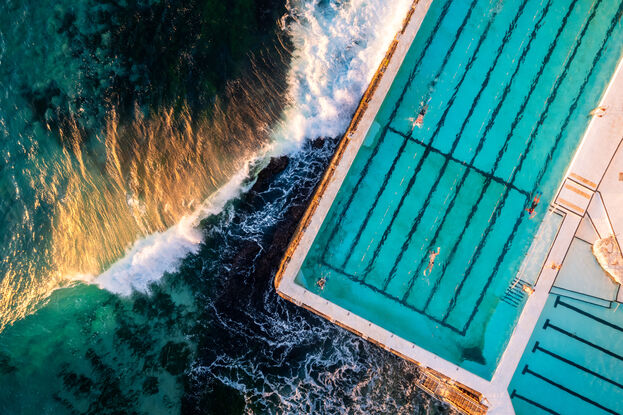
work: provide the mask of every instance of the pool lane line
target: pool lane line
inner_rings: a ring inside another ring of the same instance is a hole
[[[438,185],[445,173],[450,162],[450,158],[446,157],[443,164],[437,173],[437,176],[431,189],[427,194],[424,202],[419,209],[398,254],[391,269],[383,289],[386,289],[390,281],[395,275],[397,268],[410,244],[413,236],[418,229],[421,222],[433,196],[436,192]],[[478,43],[462,73],[462,75],[443,113],[441,118],[436,125],[436,128],[430,140],[432,149],[432,145],[441,128],[445,125],[445,120],[449,111],[453,106],[459,90],[467,76],[470,72],[484,42],[488,34],[495,17],[493,17],[488,20],[486,28],[481,34]],[[459,136],[456,136],[452,144],[449,154],[452,155],[458,145],[459,140]],[[400,213],[402,206],[400,202],[393,216],[397,216]],[[405,192],[405,195],[411,191],[412,187],[408,186]],[[416,170],[413,177],[415,183]],[[525,8],[526,0],[522,4]],[[456,193],[459,191],[455,185]],[[519,11],[523,10],[522,6]]]
[[[532,41],[536,36],[536,32],[533,32],[533,33],[530,38],[528,45],[524,51],[525,52],[521,55],[517,65],[514,73],[513,78],[517,73],[521,64],[527,55],[528,52],[532,43]],[[505,92],[504,96],[508,95],[508,91],[510,91],[510,87],[512,80],[511,78],[511,82],[507,83],[507,88],[505,88]],[[478,203],[478,201],[473,207],[468,223],[469,224],[474,213],[475,213],[475,209],[473,208],[477,207]],[[501,100],[496,109],[498,112],[501,105],[502,101]],[[481,200],[483,195],[485,195],[483,191],[479,200],[480,201]],[[365,280],[365,275],[370,271],[366,271],[368,272],[364,272],[364,278]],[[563,25],[564,27],[564,22],[567,20],[563,18]],[[570,12],[569,10],[567,17],[566,15],[567,19]],[[378,253],[375,255],[372,256],[374,257],[379,254]],[[481,143],[484,143],[484,140],[482,140]],[[537,28],[536,24],[535,26],[535,30]],[[493,116],[492,118],[489,120],[493,120]],[[448,261],[447,263],[446,261],[446,267],[447,265]],[[544,14],[541,15],[544,16]],[[459,238],[462,239],[462,237]]]
[[[620,389],[623,389],[623,384],[619,383],[614,380],[607,377],[571,360],[564,357],[541,346],[539,342],[537,341],[532,349],[532,353],[539,351],[552,357],[568,365],[572,366],[601,380],[611,384]]]
[[[594,69],[598,62],[601,58],[606,47],[607,42],[618,23],[623,15],[623,2],[621,2],[617,11],[612,20],[600,47],[594,57],[589,70],[582,83],[578,95],[571,106],[570,106],[566,117],[556,137],[555,142],[556,143],[549,152],[547,158],[548,161],[540,171],[535,182],[535,189],[545,174],[549,165],[549,162],[552,158],[554,153],[557,148],[558,144],[561,140],[564,132],[571,120],[573,113],[576,109],[580,101],[579,99],[583,93],[589,81],[593,74]]]
[[[574,0],[570,6],[568,11],[564,17],[553,42],[551,43],[547,53],[540,66],[539,70],[533,80],[529,89],[529,93],[524,98],[516,117],[514,117],[511,127],[506,137],[505,143],[502,149],[499,153],[494,163],[493,171],[497,170],[502,157],[504,156],[517,126],[523,118],[523,114],[532,96],[532,94],[536,88],[552,56],[558,40],[567,25],[567,22],[578,1]],[[542,123],[549,107],[551,92],[545,102],[545,108],[541,113],[539,120],[536,124]],[[566,72],[568,68],[565,68],[562,73],[557,76],[556,81],[550,91],[557,91],[558,80],[566,78]],[[534,126],[527,141],[529,145],[534,130]],[[568,53],[566,58],[566,65],[570,62]],[[591,6],[591,10],[597,10],[594,6],[595,2]],[[589,26],[586,23],[582,28],[583,29]],[[576,34],[576,46],[578,44]],[[596,0],[599,4],[601,0]],[[522,153],[520,157],[524,155]]]
[[[527,45],[524,48],[522,43],[522,53],[521,53],[513,73],[506,84],[502,96],[492,114],[490,118],[484,133],[481,137],[469,163],[472,167],[476,158],[484,146],[484,140],[492,126],[496,117],[508,95],[514,80],[529,51],[531,50],[532,43],[536,36],[551,5],[551,0],[549,0],[542,11],[538,20],[531,32]],[[466,171],[457,186],[457,192],[454,193],[447,212],[450,212],[460,190],[468,176]],[[434,247],[448,215],[446,214],[437,228],[435,233],[429,246]],[[458,135],[461,135],[473,113],[476,102],[472,106],[459,131]],[[489,177],[495,181],[508,185],[506,181],[499,179],[492,174],[486,173],[482,170],[478,169],[474,166],[475,170],[483,172],[483,176]],[[416,274],[414,278],[419,277],[419,271],[423,265],[426,257],[425,252],[415,268]],[[500,48],[495,61],[496,63],[503,48]],[[478,101],[484,88],[482,88],[475,101]],[[411,289],[415,281],[410,282],[408,290]],[[514,186],[512,186],[522,194],[524,191]],[[487,77],[493,72],[490,70]]]
[[[620,415],[619,412],[614,411],[587,397],[579,393],[572,390],[567,387],[548,378],[540,374],[529,369],[528,365],[526,365],[522,371],[522,375],[529,374],[540,379],[553,386],[592,405],[604,411],[614,415]]]
[[[386,173],[382,182],[379,190],[362,224],[360,225],[357,233],[350,244],[346,252],[353,252],[354,248],[357,244],[362,234],[365,230],[368,222],[371,216],[371,212],[375,209],[388,183],[391,178],[396,167],[409,141],[407,138],[400,135],[402,137],[403,141],[394,160],[389,169]],[[345,269],[351,255],[346,255],[342,262],[341,267]],[[354,190],[353,194],[357,193],[357,189]],[[387,134],[387,130],[384,133],[385,136]]]
[[[438,154],[447,159],[466,168],[468,170],[504,186],[509,187],[521,194],[527,197],[531,195],[528,190],[522,189],[487,171],[485,171],[468,162],[459,159],[450,154],[444,152],[418,139],[411,137],[403,136],[412,142],[424,147],[430,147],[432,152]],[[402,136],[403,133],[390,127],[390,131]]]
[[[320,264],[344,276],[353,282],[371,290],[397,303],[406,308],[422,315],[426,318],[449,329],[459,335],[464,336],[465,333],[458,328],[426,314],[420,309],[403,301],[399,298],[388,293],[371,284],[361,280],[355,275],[349,273],[321,259]],[[379,323],[378,325],[382,327]]]
[[[556,97],[559,89],[565,79],[588,29],[602,0],[597,0],[591,6],[592,10],[576,40],[573,50],[567,57],[563,71],[558,76],[539,119],[533,128],[528,138],[526,149],[522,152],[518,163],[512,173],[509,182],[513,183],[534,143],[535,139],[549,112],[549,108]],[[499,214],[492,214],[493,219],[489,223],[479,244],[476,249],[474,254],[454,295],[443,319],[445,321],[455,308],[457,299],[461,292],[475,264],[482,253],[484,245],[491,230],[496,223],[500,213],[505,207],[509,192],[508,187],[502,197],[500,207],[495,209]],[[466,325],[470,324],[492,281],[507,252],[519,226],[524,217],[523,208],[514,225],[511,233],[504,246],[492,273],[487,280],[479,298]],[[549,51],[544,61],[548,61],[542,66],[540,74],[551,57]],[[509,135],[513,134],[518,122],[516,118]],[[571,8],[565,17],[569,16],[578,0],[574,0]],[[565,19],[562,19],[564,23],[557,34],[557,38],[566,25]],[[556,42],[553,42],[549,49],[552,54]],[[527,103],[531,95],[528,95],[522,105]],[[547,165],[552,158],[547,158]],[[528,199],[523,206],[527,207]],[[535,191],[538,185],[538,181],[535,185]],[[581,94],[576,97],[577,101]]]
[[[618,331],[623,332],[623,327],[614,324],[608,321],[596,316],[581,309],[563,301],[562,301],[560,296],[557,296],[554,305],[555,309],[559,305],[560,305],[577,313],[587,317],[604,325],[614,329]]]
[[[393,299],[398,302],[401,303],[403,302],[399,301],[400,300],[392,296],[387,293],[381,291],[377,288],[366,283],[363,283],[363,285],[367,286],[371,289],[380,293],[381,294]],[[437,319],[427,315],[428,318],[429,316],[432,320],[437,322],[453,330],[454,331],[460,331],[456,329],[456,328],[441,321],[436,321]],[[401,304],[420,313],[423,311],[416,309],[409,304],[405,304]],[[340,272],[344,274],[344,272],[336,269],[336,271]],[[356,277],[352,275],[351,279],[356,279]],[[463,332],[464,335],[464,329],[462,332]]]
[[[403,99],[415,78],[416,71],[419,67],[429,46],[432,41],[446,14],[450,1],[445,9],[441,14],[434,30],[427,41],[427,45],[425,50],[421,55],[407,83],[401,92],[401,96],[382,131],[383,140],[388,132],[391,124],[395,119]],[[479,0],[473,0],[459,28],[451,46],[435,76],[429,84],[428,88],[429,90],[435,79],[439,77],[445,68],[464,28],[472,13],[475,3]],[[371,213],[376,206],[381,195],[385,189],[385,185],[391,178],[389,172],[386,172],[382,186],[377,192],[373,205],[369,208],[363,223],[359,228],[357,236],[345,252],[352,252],[365,228],[371,216]],[[425,150],[416,167],[416,173],[420,169],[422,164],[427,157],[429,152]],[[401,154],[399,152],[391,164],[390,171],[392,172]],[[342,268],[345,268],[351,257],[346,256],[342,264]],[[364,280],[368,271],[367,267],[362,277]],[[359,186],[357,186],[353,193],[357,193]],[[358,184],[363,180],[363,176],[361,176]],[[348,208],[344,208],[343,216]],[[371,162],[368,159],[366,166]],[[353,194],[350,195],[354,198]]]
[[[585,78],[562,126],[556,138],[555,143],[548,154],[547,161],[534,184],[533,193],[535,192],[557,148],[560,142],[564,131],[570,120],[573,113],[577,107],[578,103],[581,98],[598,62],[602,56],[608,40],[623,15],[623,2],[621,2],[617,11],[613,17],[604,37],[601,46],[593,59],[589,72]],[[494,271],[489,278],[482,293],[477,302],[470,317],[466,323],[466,327],[470,324],[474,316],[484,297],[484,293],[490,285],[494,276],[507,253],[510,244],[517,233],[513,232],[510,239],[506,243],[502,252],[502,256],[497,261]],[[594,8],[589,20],[576,44],[576,48],[569,62],[571,62],[577,51],[590,24],[590,22],[594,17],[601,0],[597,0]],[[514,227],[518,227],[522,219],[522,216],[519,216]],[[527,150],[520,164],[520,168],[529,150]],[[513,183],[515,178],[514,176],[519,169],[516,169],[512,179]]]
[[[400,200],[396,209],[393,214],[389,224],[382,236],[380,241],[371,257],[371,261],[364,270],[363,275],[363,280],[373,267],[376,258],[389,235],[389,231],[393,225],[398,213],[411,189],[420,170],[430,151],[430,148],[426,148],[415,169]],[[434,79],[440,76],[448,62],[469,19],[470,19],[474,9],[474,6],[477,0],[473,0],[469,8],[445,57]],[[412,131],[408,134],[411,135]],[[432,85],[432,81],[429,85]]]
[[[510,397],[511,399],[516,398],[517,398],[534,406],[547,412],[548,413],[555,415],[561,415],[560,413],[553,410],[547,407],[542,404],[532,400],[517,393],[516,394],[516,389],[511,393]]]
[[[486,126],[470,163],[473,164],[476,158],[484,146],[485,142],[484,138],[488,135],[493,126],[497,120],[497,116],[502,107],[514,84],[514,80],[523,64],[543,23],[543,20],[549,10],[552,2],[548,2],[542,13],[540,18],[536,24],[529,38],[526,46],[520,56],[513,72],[503,91],[501,98],[492,113]],[[484,196],[486,189],[480,195],[475,204],[473,205],[464,228],[465,229],[469,226],[480,202]],[[442,278],[449,263],[447,260],[442,267],[441,278]],[[492,170],[496,170],[501,158],[498,157]],[[463,232],[459,237],[458,242],[454,244],[453,251],[463,237]],[[437,290],[441,281],[436,280],[434,291]],[[424,260],[422,258],[420,264],[417,269],[418,273]],[[438,233],[442,227],[443,223],[438,229]],[[431,247],[435,244],[431,242]],[[436,240],[438,235],[433,238]],[[563,28],[565,24],[563,20]],[[460,183],[463,184],[464,180]],[[413,284],[411,284],[410,290]]]
[[[623,356],[604,347],[583,338],[560,327],[550,322],[550,319],[546,319],[546,320],[543,326],[544,330],[551,328],[560,333],[566,336],[585,344],[610,356],[618,360],[623,361]]]
[[[367,175],[370,164],[377,154],[381,143],[385,139],[387,132],[387,127],[396,115],[399,108],[406,94],[408,87],[413,81],[420,68],[421,63],[424,57],[427,53],[432,42],[443,21],[453,0],[447,0],[443,7],[442,11],[434,27],[426,41],[423,49],[407,80],[407,83],[395,105],[385,127],[383,128],[381,136],[375,146],[372,153],[366,162],[357,182],[344,207],[341,214],[338,216],[338,220],[328,240],[323,249],[322,258],[326,257],[326,253],[334,238],[353,200],[363,180]],[[410,52],[407,52],[406,58]]]
[[[536,37],[546,14],[542,13],[541,18],[535,27],[523,52],[518,61],[512,76],[504,89],[502,96],[492,113],[481,137],[475,152],[476,155],[472,158],[472,164],[484,146],[485,140],[490,131],[497,119],[497,115],[506,101],[514,80],[532,47],[532,43]],[[454,257],[456,249],[475,215],[479,205],[488,189],[490,181],[486,180],[477,202],[473,204],[464,227],[458,238],[450,250],[450,257],[443,263],[440,274],[440,278],[436,280],[430,297],[434,296],[441,283],[448,265]],[[550,46],[549,51],[541,66],[541,70],[538,72],[533,80],[529,95],[530,97],[543,72],[544,65],[548,63],[549,59],[570,15],[574,8],[578,0],[574,0],[562,21],[557,33]],[[499,155],[494,164],[492,171],[496,170],[501,158]],[[411,290],[415,281],[409,285],[409,290]],[[544,11],[549,10],[550,2]],[[418,265],[418,272],[422,265]],[[510,140],[508,135],[506,141]]]
[[[473,166],[475,154],[469,163],[462,162],[452,156],[458,144],[459,140],[481,97],[483,92],[488,85],[492,74],[502,53],[510,38],[527,4],[527,0],[524,0],[518,9],[517,13],[511,22],[502,39],[496,55],[462,125],[454,140],[450,151],[447,155],[440,151],[437,152],[446,156],[446,162],[441,169],[435,184],[427,199],[428,202],[432,193],[436,190],[436,186],[445,172],[447,163],[449,157],[463,165],[474,170],[480,171],[486,176],[485,172]],[[453,105],[458,92],[477,55],[491,24],[494,19],[490,19],[486,30],[482,35],[476,51],[475,51],[467,65],[460,81],[455,87],[454,92],[445,109],[430,140],[432,144],[445,123],[445,119]],[[384,284],[385,290],[393,279],[404,254],[408,249],[419,222],[417,222],[411,229],[391,270]],[[452,209],[459,192],[469,173],[469,169],[466,169],[463,173],[458,185],[456,186],[451,200],[433,239],[436,240],[440,230],[443,225],[448,214]],[[423,261],[423,259],[418,266],[414,275],[410,282],[402,300],[406,300],[415,282],[419,276],[419,270]],[[421,218],[423,214],[422,210],[426,208],[427,204],[426,201],[418,213],[416,217]],[[477,154],[483,146],[479,145],[477,149]],[[429,245],[434,247],[434,242]]]

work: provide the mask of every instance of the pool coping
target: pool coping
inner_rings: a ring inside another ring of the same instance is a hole
[[[482,398],[484,410],[491,414],[507,414],[514,413],[508,389],[509,385],[546,302],[559,270],[545,265],[550,263],[562,264],[581,221],[621,141],[618,131],[623,131],[623,117],[607,113],[601,117],[594,115],[562,180],[551,208],[564,216],[559,232],[554,240],[535,284],[533,294],[529,296],[490,382],[474,374],[313,293],[294,282],[312,244],[357,154],[414,39],[433,0],[414,0],[401,29],[396,36],[364,95],[347,131],[337,147],[336,152],[311,201],[288,247],[276,274],[274,283],[277,293],[282,297],[319,315],[334,323],[411,362],[423,369],[441,373]],[[623,60],[619,59],[616,69],[600,101],[600,106],[615,106],[618,102],[623,108],[623,96],[617,99],[615,91],[623,89]],[[587,193],[590,197],[584,209],[570,196]],[[617,146],[611,146],[612,136],[618,137]],[[581,187],[581,192],[569,189],[569,187]],[[474,401],[476,411],[479,403]],[[564,187],[571,180],[571,186]]]

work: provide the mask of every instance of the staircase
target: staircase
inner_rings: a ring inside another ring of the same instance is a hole
[[[461,388],[451,380],[441,378],[426,370],[423,370],[417,380],[418,386],[427,393],[434,397],[450,404],[462,414],[467,415],[485,415],[488,408],[477,400],[476,396]]]
[[[516,276],[512,283],[510,284],[501,300],[502,301],[516,308],[520,306],[524,301],[528,294],[523,290],[523,286],[525,285],[533,289],[533,285],[517,277]]]

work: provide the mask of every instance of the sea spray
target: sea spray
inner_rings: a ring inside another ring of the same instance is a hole
[[[299,149],[303,139],[313,137],[335,137],[344,131],[357,104],[386,49],[402,22],[411,1],[404,0],[393,5],[391,10],[384,8],[383,2],[369,3],[358,1],[343,4],[333,3],[321,6],[316,2],[290,2],[288,6],[289,13],[281,21],[282,28],[287,32],[294,46],[288,78],[288,103],[281,121],[273,130],[270,144],[256,152],[247,163],[257,163],[264,159]],[[131,288],[146,291],[150,283],[156,280],[165,272],[170,272],[184,255],[195,250],[198,243],[198,232],[192,229],[199,219],[218,212],[226,200],[223,195],[235,196],[239,191],[245,173],[240,172],[217,194],[218,203],[210,209],[215,200],[210,198],[203,202],[204,207],[183,218],[180,222],[165,232],[155,234],[136,242],[130,252],[94,280],[102,287],[118,293],[130,294]],[[380,24],[384,27],[384,31],[377,31]]]
[[[274,130],[273,137],[277,144],[287,147],[293,143],[300,143],[303,139],[321,137],[337,137],[344,133],[363,93],[402,23],[412,0],[399,0],[388,3],[383,0],[321,1],[289,0],[288,5],[289,13],[282,18],[281,24],[292,40],[294,46],[288,77],[288,104],[281,122]]]
[[[203,202],[197,209],[190,214],[185,216],[175,225],[163,232],[158,232],[136,242],[125,256],[116,262],[109,268],[98,276],[81,276],[77,278],[96,283],[100,287],[121,295],[131,295],[134,290],[148,292],[150,284],[159,279],[164,273],[175,271],[176,267],[183,258],[190,253],[196,253],[203,236],[198,228],[200,219],[220,213],[227,202],[246,190],[252,183],[244,183],[249,175],[249,169],[247,164],[239,173],[235,174],[231,180]]]

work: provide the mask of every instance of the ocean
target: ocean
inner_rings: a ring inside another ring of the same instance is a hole
[[[240,0],[229,2],[206,0],[0,0],[0,133],[2,137],[0,175],[0,414],[156,414],[445,413],[449,410],[414,387],[417,368],[277,296],[271,281],[290,237],[366,87],[412,2],[408,0]]]

